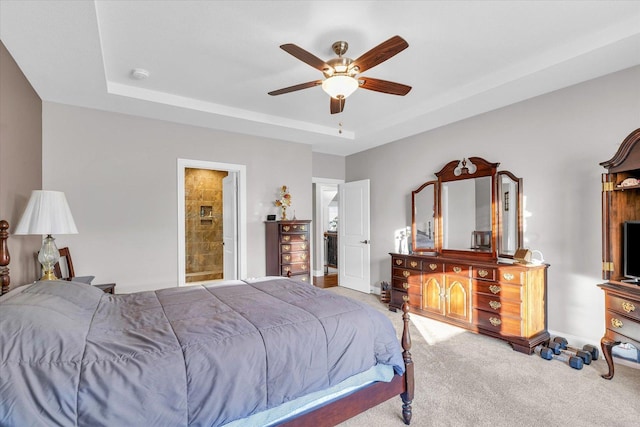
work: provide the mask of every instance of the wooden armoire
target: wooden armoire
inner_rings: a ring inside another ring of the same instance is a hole
[[[610,380],[614,374],[612,351],[613,347],[621,343],[630,343],[640,350],[640,286],[638,280],[629,277],[629,272],[625,272],[625,262],[631,270],[640,269],[640,255],[631,253],[625,256],[625,248],[631,248],[635,245],[634,241],[625,241],[625,223],[640,221],[640,127],[627,136],[612,159],[599,164],[608,170],[602,176],[602,278],[608,281],[598,286],[604,291],[605,303],[605,333],[601,341],[602,350],[610,371],[602,377]]]

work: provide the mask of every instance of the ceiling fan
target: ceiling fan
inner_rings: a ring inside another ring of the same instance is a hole
[[[303,83],[269,92],[268,94],[274,96],[321,85],[324,91],[331,96],[330,101],[330,110],[332,115],[343,111],[346,98],[354,92],[357,88],[361,88],[384,93],[404,96],[411,90],[410,86],[389,81],[371,78],[357,75],[389,59],[408,47],[408,43],[399,36],[394,36],[370,50],[354,60],[343,56],[347,51],[348,43],[344,41],[337,41],[331,47],[338,56],[325,62],[307,51],[293,44],[284,44],[279,47],[302,61],[324,73],[325,79]]]

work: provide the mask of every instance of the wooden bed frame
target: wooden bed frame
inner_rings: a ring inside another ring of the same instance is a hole
[[[414,372],[413,363],[410,351],[411,345],[411,340],[409,332],[409,305],[406,299],[402,307],[403,328],[401,344],[403,349],[403,357],[405,365],[405,374],[401,376],[395,375],[390,383],[376,382],[357,390],[338,399],[331,401],[286,421],[278,425],[288,427],[319,426],[334,426],[348,419],[396,396],[400,395],[403,403],[402,408],[402,416],[405,424],[409,425],[412,417],[412,403],[414,395]],[[0,219],[0,296],[10,291],[10,282],[9,267],[10,257],[7,242],[9,235],[9,222]]]

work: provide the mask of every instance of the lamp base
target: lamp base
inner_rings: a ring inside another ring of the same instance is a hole
[[[48,270],[43,270],[43,274],[41,278],[38,280],[42,281],[53,280],[58,280],[58,278],[56,276],[54,271],[52,270],[46,271]]]

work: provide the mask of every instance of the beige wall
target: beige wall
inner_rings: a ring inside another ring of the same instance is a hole
[[[265,275],[265,259],[264,222],[266,215],[279,213],[273,202],[278,196],[278,190],[284,183],[290,187],[293,202],[291,208],[299,219],[311,219],[311,188],[312,154],[310,145],[290,143],[143,118],[45,102],[43,108],[43,182],[46,187],[65,192],[79,231],[78,235],[58,236],[57,244],[72,246],[76,275],[96,275],[95,283],[117,282],[117,291],[126,292],[175,286],[178,280],[177,239],[178,230],[177,201],[177,158],[246,165],[247,177],[247,242],[248,264],[247,277]]]
[[[41,167],[42,163],[41,133],[42,125],[42,102],[12,58],[2,42],[0,42],[0,218],[8,221],[10,225],[10,233],[17,224],[29,198],[31,191],[35,189],[41,189],[42,181]],[[37,271],[34,254],[41,246],[41,236],[11,236],[8,242],[11,257],[10,270],[12,287],[35,281]]]
[[[346,161],[347,181],[371,178],[371,239],[372,281],[390,280],[390,262],[388,252],[394,249],[394,231],[410,225],[411,191],[418,188],[423,182],[435,179],[434,172],[439,171],[448,161],[465,157],[480,156],[492,162],[500,162],[500,170],[507,170],[524,179],[525,231],[525,246],[542,251],[550,267],[548,273],[548,327],[553,331],[598,343],[604,329],[603,292],[595,285],[601,282],[601,233],[600,176],[605,170],[598,164],[611,158],[624,138],[640,125],[640,66],[561,90],[348,157]]]

